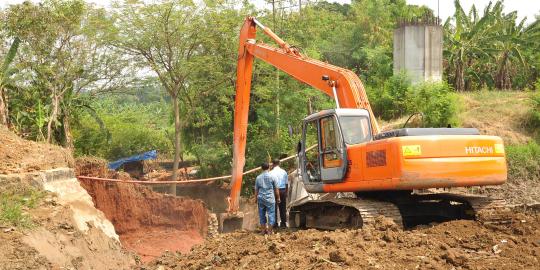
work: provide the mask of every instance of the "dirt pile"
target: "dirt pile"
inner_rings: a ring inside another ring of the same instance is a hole
[[[75,173],[78,177],[80,175],[84,176],[106,178],[126,180],[136,180],[131,177],[128,173],[121,171],[116,171],[108,169],[108,162],[104,159],[96,157],[88,156],[83,156],[75,159]]]
[[[101,182],[89,180],[81,180],[81,184],[92,197],[97,208],[104,212],[107,218],[113,223],[123,245],[127,248],[137,252],[145,262],[162,254],[165,250],[187,252],[193,245],[202,243],[207,233],[208,221],[207,211],[202,201],[179,197],[175,197],[154,192],[148,188],[140,185],[124,183]]]
[[[4,127],[0,125],[0,174],[7,174],[29,172],[64,167],[73,167],[74,163],[73,159],[69,151],[58,146],[43,143],[39,143],[22,139],[15,134]]]
[[[189,254],[168,253],[149,264],[149,269],[292,269],[296,268],[305,269],[481,269],[540,269],[540,214],[527,215],[522,213],[511,213],[508,224],[488,225],[473,221],[454,221],[431,226],[426,226],[409,231],[401,231],[393,222],[380,217],[376,226],[358,230],[326,231],[308,230],[293,232],[282,232],[269,236],[264,236],[247,232],[239,232],[221,235],[196,248]]]
[[[135,256],[123,250],[119,242],[107,236],[100,230],[90,224],[90,229],[83,233],[76,228],[70,207],[59,204],[56,197],[49,193],[41,202],[37,208],[29,210],[28,214],[32,217],[36,225],[32,229],[0,228],[0,269],[128,269],[136,265]]]
[[[75,175],[82,175],[92,177],[100,177],[107,178],[111,176],[112,172],[108,169],[107,164],[107,160],[91,156],[83,156],[75,159]]]

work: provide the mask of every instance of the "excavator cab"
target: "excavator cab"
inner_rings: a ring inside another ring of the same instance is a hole
[[[347,145],[363,143],[371,140],[371,132],[370,128],[369,111],[362,109],[332,109],[315,113],[304,119],[303,126],[303,135],[301,145],[299,149],[302,177],[308,184],[317,185],[323,184],[339,183],[343,181],[348,168],[347,155]]]

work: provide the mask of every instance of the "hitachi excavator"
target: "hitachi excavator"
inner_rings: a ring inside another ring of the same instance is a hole
[[[496,185],[506,183],[507,171],[503,142],[500,137],[480,135],[477,129],[469,128],[406,128],[381,132],[371,108],[362,82],[354,72],[307,57],[281,39],[268,28],[252,17],[247,17],[240,31],[234,119],[233,163],[229,213],[238,212],[245,157],[247,126],[252,73],[254,58],[261,59],[298,80],[326,94],[335,100],[336,108],[318,112],[304,118],[302,139],[298,147],[298,168],[290,184],[293,200],[289,201],[289,226],[328,229],[351,227],[360,227],[375,221],[375,217],[381,215],[394,220],[397,224],[408,227],[423,223],[456,219],[474,219],[487,214],[504,205],[504,201],[462,194],[439,192],[424,192],[428,189]],[[257,27],[280,46],[274,47],[255,40]]]

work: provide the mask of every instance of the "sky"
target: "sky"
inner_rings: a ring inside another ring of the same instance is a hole
[[[527,23],[534,21],[535,15],[540,15],[540,0],[505,0],[504,7],[506,12],[517,10],[519,18],[527,17]],[[437,14],[438,2],[440,15],[443,21],[454,13],[454,0],[406,0],[408,4],[421,5],[425,5],[434,10],[435,14]],[[461,4],[467,12],[474,3],[478,10],[483,10],[486,5],[491,1],[489,0],[461,0]],[[0,0],[0,7],[4,7],[10,4],[22,3],[25,0]],[[112,0],[86,0],[84,1],[96,3],[101,6],[108,6]],[[352,2],[349,0],[329,0],[328,2],[348,3]],[[253,0],[257,6],[264,6],[264,0]],[[33,0],[33,2],[39,2],[39,0]]]

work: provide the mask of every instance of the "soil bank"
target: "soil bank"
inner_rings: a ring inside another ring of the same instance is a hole
[[[102,182],[87,180],[81,180],[81,184],[93,198],[95,206],[102,211],[113,224],[123,246],[129,250],[134,251],[141,256],[143,262],[151,260],[167,250],[171,251],[188,252],[192,246],[203,242],[207,233],[208,223],[208,214],[203,202],[198,200],[161,194],[152,191],[148,188],[138,184]]]

